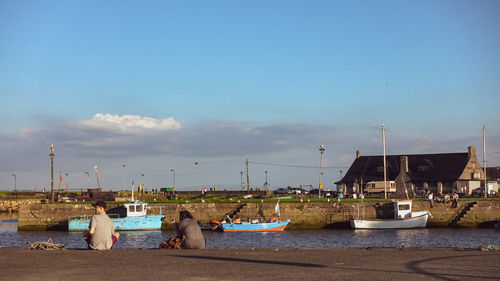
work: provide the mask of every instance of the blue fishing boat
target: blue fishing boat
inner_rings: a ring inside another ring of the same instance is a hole
[[[284,230],[290,221],[289,219],[285,221],[269,222],[258,222],[254,223],[250,222],[236,223],[222,223],[221,226],[223,232],[279,232]]]
[[[124,204],[126,211],[126,217],[121,217],[117,214],[107,214],[113,221],[115,230],[124,230],[129,231],[136,230],[140,231],[151,230],[160,230],[164,215],[147,215],[148,203],[140,201],[135,201],[133,202]],[[92,215],[84,215],[80,216],[73,216],[68,218],[68,231],[81,231],[88,230]]]

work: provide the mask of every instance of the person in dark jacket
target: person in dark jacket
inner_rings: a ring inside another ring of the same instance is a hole
[[[197,221],[194,220],[192,214],[186,210],[182,210],[179,214],[179,222],[175,222],[175,219],[172,223],[176,231],[178,237],[183,238],[182,248],[187,249],[200,249],[205,248],[206,241],[202,233],[200,226]]]

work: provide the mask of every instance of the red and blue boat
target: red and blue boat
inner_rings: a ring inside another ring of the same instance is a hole
[[[284,231],[290,220],[285,221],[269,222],[260,222],[254,223],[250,222],[236,223],[222,223],[221,226],[223,232],[279,232]]]

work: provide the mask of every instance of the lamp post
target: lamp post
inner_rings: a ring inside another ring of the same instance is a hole
[[[241,181],[240,179],[241,185],[241,190],[245,189],[244,188],[243,175],[243,171],[240,171]]]
[[[54,196],[55,198],[54,189],[54,155],[55,157],[54,150],[54,145],[51,145],[50,154],[49,154],[51,161],[51,203],[54,203]]]
[[[126,188],[126,165],[124,164],[122,165],[123,169],[123,183],[122,192],[124,192]]]
[[[343,171],[341,169],[340,171],[340,188],[341,189],[337,188],[337,192],[341,191],[339,190],[342,189],[342,175]]]
[[[266,169],[265,174],[265,189],[267,192],[268,186],[268,172]]]
[[[198,170],[199,171],[197,167],[198,167],[198,163],[197,160],[194,164],[194,168],[196,169],[196,191],[198,191],[199,187],[199,174]]]
[[[90,189],[90,176],[88,171],[83,172],[87,175],[88,183],[88,189]]]
[[[173,187],[175,190],[175,171],[176,170],[172,169],[169,171],[173,172]]]
[[[323,155],[323,154],[325,150],[324,145],[321,145],[319,149],[320,153],[320,168],[319,183],[318,198],[321,198],[321,190],[323,187],[322,179],[323,175],[322,167]]]
[[[14,172],[12,175],[14,178],[14,191],[17,191],[17,176]]]
[[[68,180],[69,173],[67,172],[65,173],[66,177],[66,189],[69,189],[69,185]]]
[[[144,187],[144,173],[141,173],[142,183],[141,184],[143,189]]]

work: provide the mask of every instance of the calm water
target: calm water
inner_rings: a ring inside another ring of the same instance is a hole
[[[403,244],[407,247],[442,247],[477,248],[481,245],[500,245],[500,231],[491,229],[412,229],[408,230],[328,230],[306,231],[287,231],[275,233],[240,233],[204,232],[207,242],[207,248],[355,248],[378,247],[399,247]],[[25,247],[28,242],[46,241],[50,238],[56,243],[64,244],[69,248],[86,248],[86,244],[83,240],[80,232],[45,231],[37,232],[17,232],[17,221],[14,219],[4,220],[0,226],[0,246],[7,247]],[[173,231],[122,231],[119,242],[114,247],[119,248],[157,248],[161,242],[174,235]]]

